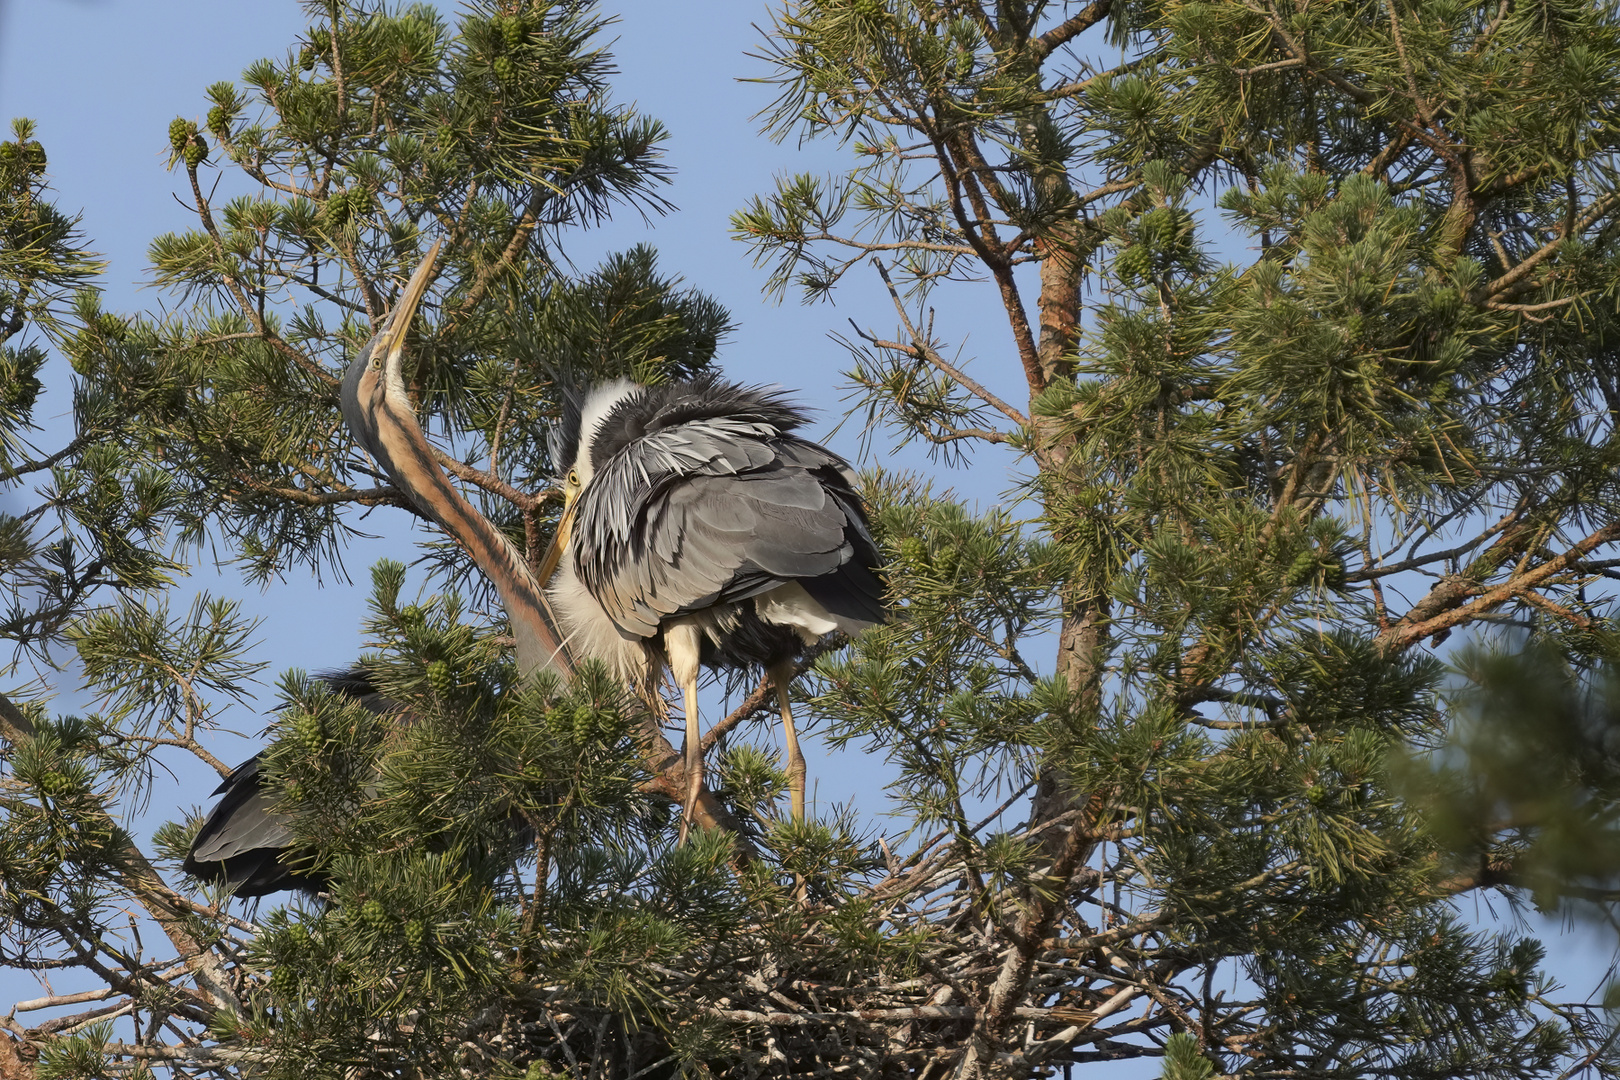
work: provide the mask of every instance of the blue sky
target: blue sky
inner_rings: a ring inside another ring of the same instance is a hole
[[[770,16],[758,0],[707,0],[703,4],[622,0],[604,9],[619,13],[617,97],[662,120],[670,130],[675,212],[648,225],[633,213],[572,241],[568,252],[583,269],[606,253],[648,240],[660,248],[660,266],[719,298],[739,327],[721,360],[736,379],[783,384],[819,411],[818,433],[847,456],[859,459],[858,419],[829,435],[844,414],[843,350],[827,337],[854,320],[886,331],[895,322],[875,281],[856,277],[830,305],[775,304],[760,295],[765,276],[727,232],[728,216],[785,171],[835,171],[841,159],[833,148],[778,145],[762,137],[754,114],[770,102],[771,88],[738,80],[767,73],[762,62],[748,58]],[[251,60],[284,52],[306,23],[294,0],[0,0],[0,122],[31,116],[50,155],[50,177],[64,210],[83,209],[83,229],[110,263],[103,284],[109,311],[157,310],[170,298],[145,286],[145,246],[157,233],[189,227],[193,221],[174,197],[177,177],[165,172],[168,122],[177,115],[202,119],[208,83],[237,77]],[[267,592],[242,586],[234,571],[199,570],[193,584],[242,597],[248,611],[262,619],[260,658],[268,662],[267,683],[288,666],[316,670],[345,665],[359,653],[367,568],[384,553],[410,559],[414,525],[403,512],[383,509],[359,523],[381,539],[351,547],[347,562],[356,585],[295,574]],[[964,285],[940,309],[939,330],[982,358],[975,372],[1016,401],[1022,396],[990,289]],[[851,752],[832,762],[812,757],[811,778],[823,804],[852,798],[875,810],[884,774],[865,756]],[[1584,992],[1609,960],[1609,939],[1553,923],[1535,927],[1554,947],[1558,971]],[[994,502],[1010,489],[1012,459],[992,452],[973,469],[944,474],[941,481],[982,502]],[[154,790],[152,809],[205,802],[213,777],[194,769]],[[262,719],[239,709],[227,721],[248,738],[222,741],[215,753],[234,761],[253,751]],[[913,450],[895,456],[881,434],[862,463],[930,468]],[[66,411],[66,395],[46,397],[46,414]],[[78,708],[69,679],[59,702]],[[1463,913],[1490,921],[1484,902]],[[9,973],[0,973],[0,1000],[8,996]]]

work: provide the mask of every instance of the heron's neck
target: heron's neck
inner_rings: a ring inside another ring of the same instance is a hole
[[[388,394],[380,404],[378,422],[372,425],[378,440],[371,450],[394,484],[463,548],[496,589],[507,612],[515,643],[519,669],[525,677],[547,667],[567,678],[572,674],[572,662],[564,649],[539,581],[518,549],[453,486],[435,460],[417,419],[400,394]]]

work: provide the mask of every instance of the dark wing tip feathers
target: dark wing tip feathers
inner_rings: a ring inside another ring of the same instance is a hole
[[[547,451],[557,475],[562,477],[575,464],[582,422],[584,392],[577,387],[559,383],[558,388],[561,398],[561,412],[556,422],[552,424],[547,432]]]
[[[294,889],[319,892],[328,881],[322,872],[304,872],[288,864],[300,854],[293,849],[291,833],[271,811],[259,770],[261,755],[255,755],[232,771],[213,793],[222,796],[198,832],[181,866],[184,872],[200,880],[227,883],[233,895],[246,899]],[[375,690],[372,673],[360,665],[349,669],[322,673],[317,676],[335,692],[355,700],[368,709],[381,713],[394,707]]]

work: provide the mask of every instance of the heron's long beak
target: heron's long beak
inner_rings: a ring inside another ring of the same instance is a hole
[[[575,504],[566,505],[557,525],[553,540],[544,555],[537,573],[538,579],[542,586],[547,584],[559,565],[570,535]]]
[[[402,354],[405,338],[430,281],[442,240],[434,241],[422,262],[414,272],[394,308],[373,340],[371,356],[380,358],[389,366],[394,365]]]

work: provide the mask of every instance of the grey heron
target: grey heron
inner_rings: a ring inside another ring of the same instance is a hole
[[[764,666],[775,684],[786,737],[793,815],[803,817],[805,768],[787,694],[794,659],[805,645],[835,631],[855,633],[885,618],[876,551],[848,466],[839,456],[792,433],[805,419],[779,395],[710,378],[649,388],[621,382],[598,388],[567,414],[553,455],[564,475],[564,509],[553,544],[536,572],[500,531],[460,495],[437,464],[407,394],[402,370],[406,335],[431,279],[439,245],[435,242],[385,321],[345,372],[340,399],[347,427],[399,491],[463,547],[500,594],[511,626],[520,673],[548,667],[568,678],[576,655],[593,655],[646,689],[667,662],[685,697],[685,830],[704,794],[696,693],[699,666]],[[319,879],[286,866],[292,838],[263,791],[256,756],[225,779],[221,799],[193,843],[185,868],[196,876],[230,881],[240,897],[317,884]],[[555,570],[558,579],[550,594],[561,618],[554,618],[543,585]],[[724,808],[713,806],[710,820],[725,821]]]
[[[795,659],[805,647],[838,630],[853,635],[885,619],[878,553],[849,465],[838,455],[795,434],[806,418],[778,392],[730,383],[713,376],[649,386],[620,381],[596,388],[568,406],[553,438],[552,459],[563,477],[564,511],[538,576],[553,579],[548,593],[569,648],[578,656],[599,658],[624,677],[648,686],[666,664],[684,697],[687,828],[702,786],[702,751],[697,699],[699,667],[764,668],[776,690],[784,734],[793,819],[803,820],[806,767],[791,712],[789,689]]]
[[[371,455],[397,489],[460,544],[495,587],[509,616],[520,673],[549,668],[568,678],[574,667],[548,612],[540,581],[513,544],[451,485],[435,461],[406,393],[402,368],[407,333],[433,275],[439,243],[434,243],[382,325],[349,365],[341,386],[340,404],[351,435]],[[183,868],[197,878],[228,881],[237,897],[252,897],[292,888],[318,888],[323,879],[287,866],[298,861],[290,832],[263,789],[258,755],[231,772],[215,793],[221,797],[194,840]],[[368,680],[352,674],[326,677],[334,689],[360,699],[370,709],[396,708],[371,690]]]

